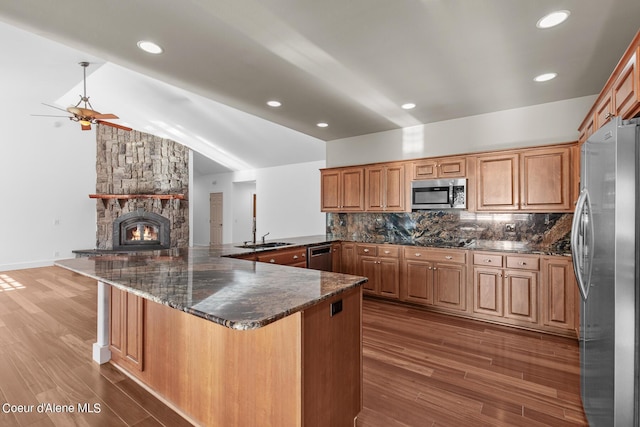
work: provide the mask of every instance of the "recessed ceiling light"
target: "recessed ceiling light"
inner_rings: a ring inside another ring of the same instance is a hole
[[[543,17],[537,22],[536,26],[541,29],[551,28],[558,25],[563,22],[569,17],[570,13],[568,10],[559,10],[561,11],[556,11],[549,14]]]
[[[533,79],[536,82],[545,82],[554,79],[556,76],[557,78],[557,73],[552,73],[547,73],[541,74],[537,76]]]
[[[321,128],[325,128],[328,127],[328,124],[324,122],[321,122],[317,123],[317,126]]]
[[[275,100],[271,100],[267,102],[267,105],[271,107],[280,107],[282,105],[281,102]]]
[[[163,51],[162,47],[161,47],[155,43],[150,41],[146,41],[142,40],[137,42],[137,46],[142,50],[149,53],[154,54],[159,54],[163,52]]]
[[[404,103],[406,104],[402,104],[401,107],[402,108],[407,110],[412,109],[416,107],[416,104],[414,103]]]

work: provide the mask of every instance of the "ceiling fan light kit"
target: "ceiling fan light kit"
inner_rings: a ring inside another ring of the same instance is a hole
[[[65,111],[71,114],[71,116],[52,116],[55,117],[67,117],[72,121],[79,122],[82,130],[91,130],[91,124],[102,124],[120,129],[131,131],[132,129],[125,126],[118,125],[104,120],[119,119],[117,115],[110,113],[103,114],[93,109],[93,108],[86,93],[86,69],[91,63],[84,61],[78,64],[83,68],[83,92],[77,104],[69,107],[64,110],[53,105],[45,104],[44,105]]]

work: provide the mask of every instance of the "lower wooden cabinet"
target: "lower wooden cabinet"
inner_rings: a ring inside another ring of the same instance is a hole
[[[341,261],[339,269],[334,268],[334,271],[342,273],[347,274],[357,275],[357,264],[356,243],[350,242],[341,242]]]
[[[289,249],[281,249],[269,251],[262,253],[258,253],[257,258],[257,262],[265,262],[274,264],[285,265],[296,267],[305,268],[307,267],[306,251],[306,247],[296,247]]]
[[[403,255],[403,274],[401,298],[406,301],[429,306],[433,306],[458,311],[465,311],[467,307],[466,256],[466,251],[462,250],[405,247]]]
[[[575,275],[573,271],[572,259],[568,257],[552,256],[554,257],[542,257],[541,264],[541,277],[542,299],[545,303],[542,308],[542,322],[545,327],[564,330],[577,330],[579,319],[579,297]]]
[[[363,290],[365,293],[383,296],[396,299],[399,297],[400,268],[399,251],[399,247],[395,245],[357,244],[356,246],[358,263],[358,274],[368,278],[368,282],[363,285]]]
[[[135,295],[117,288],[110,286],[110,314],[109,348],[112,355],[112,359],[122,365],[135,370],[142,371],[144,367],[144,314],[145,302],[144,298]]]

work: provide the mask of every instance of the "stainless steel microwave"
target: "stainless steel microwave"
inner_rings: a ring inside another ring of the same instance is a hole
[[[412,181],[411,186],[411,206],[412,210],[438,209],[466,209],[467,203],[466,191],[467,183],[466,179],[462,178],[460,179],[443,179],[421,180]]]

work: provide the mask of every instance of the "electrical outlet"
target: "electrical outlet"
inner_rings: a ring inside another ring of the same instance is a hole
[[[506,224],[505,227],[506,232],[514,232],[515,230],[515,224],[511,224]]]
[[[55,251],[54,254],[54,258],[56,258],[60,256],[60,253],[57,251]]]

